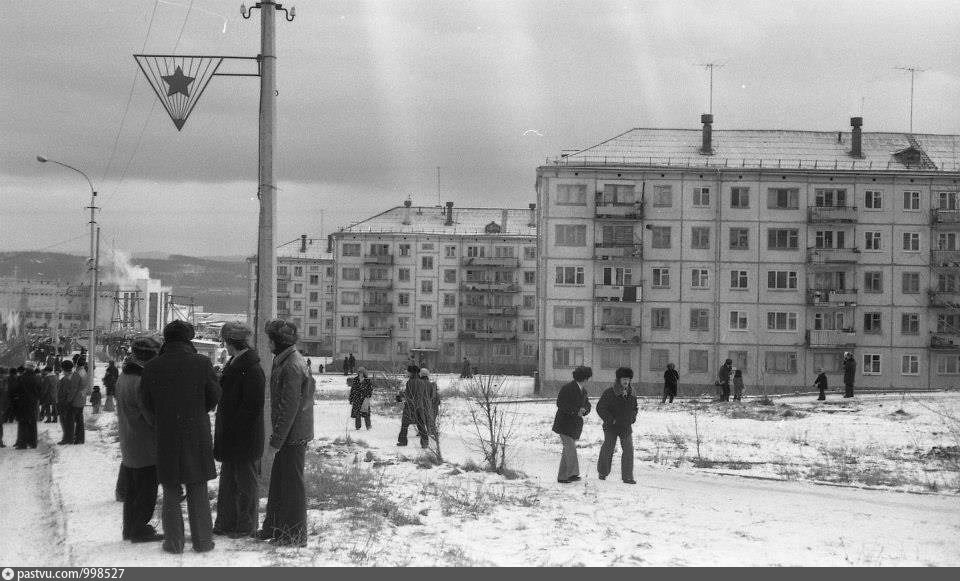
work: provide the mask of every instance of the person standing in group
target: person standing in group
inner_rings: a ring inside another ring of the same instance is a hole
[[[3,440],[3,425],[6,420],[6,414],[9,403],[9,398],[7,369],[4,367],[0,367],[0,448],[5,448],[6,446]]]
[[[343,361],[343,372],[345,376],[350,375],[349,359],[346,355]]]
[[[724,363],[720,368],[718,372],[718,385],[720,386],[721,390],[719,401],[724,402],[729,402],[731,390],[732,363],[732,359],[726,359]]]
[[[349,373],[352,373],[351,374],[356,372],[356,360],[353,354],[351,353],[350,352],[348,359]]]
[[[472,378],[473,376],[469,359],[466,357],[464,357],[461,367],[461,373],[460,378]]]
[[[425,421],[425,415],[422,408],[427,399],[424,393],[424,383],[419,376],[419,367],[415,365],[409,365],[407,369],[409,375],[403,392],[397,396],[399,401],[403,401],[403,407],[400,432],[399,431],[397,446],[408,446],[408,433],[410,424],[416,424],[419,435],[420,443],[422,448],[427,448],[429,443],[429,436]]]
[[[297,326],[280,318],[266,323],[265,331],[274,356],[270,380],[271,410],[271,423],[270,450],[274,454],[265,517],[261,528],[256,534],[256,539],[267,540],[279,546],[305,547],[307,543],[306,496],[304,476],[305,453],[307,445],[314,437],[313,415],[315,382],[307,371],[305,361],[295,347],[299,339]]]
[[[74,415],[73,401],[76,391],[82,391],[81,380],[74,370],[74,363],[70,360],[64,360],[61,365],[63,376],[58,380],[57,397],[57,405],[63,434],[58,444],[63,445],[75,443],[75,433],[76,429]]]
[[[80,357],[74,371],[74,388],[71,399],[72,417],[74,425],[73,444],[85,444],[85,432],[84,409],[88,397],[90,393],[90,385],[92,385],[92,377],[88,383],[85,371],[85,359]]]
[[[41,420],[45,423],[57,423],[57,407],[56,403],[57,395],[58,378],[52,367],[48,365],[43,369],[41,377],[42,389],[40,402],[41,406]]]
[[[208,413],[216,407],[220,396],[220,388],[210,359],[198,353],[191,342],[195,335],[193,324],[175,319],[163,328],[164,343],[158,356],[144,365],[141,380],[141,397],[144,410],[156,429],[158,479],[163,489],[162,520],[165,538],[162,550],[176,554],[183,553],[185,541],[181,502],[181,484],[185,486],[193,551],[208,552],[215,546],[212,536],[212,521],[206,481],[216,478],[211,429]]]
[[[99,415],[101,409],[102,397],[99,386],[94,386],[92,392],[90,396],[90,401],[92,409],[92,413],[95,415]]]
[[[741,401],[744,388],[743,374],[741,369],[737,368],[738,369],[734,369],[733,376],[733,401]]]
[[[621,478],[624,483],[635,484],[633,473],[633,457],[632,426],[636,420],[638,409],[638,401],[631,388],[633,373],[631,368],[621,367],[616,370],[614,385],[603,392],[596,406],[597,413],[603,421],[604,440],[599,453],[597,468],[599,478],[604,481],[611,471],[612,459],[618,438],[621,444]]]
[[[558,483],[568,483],[581,480],[576,445],[576,441],[581,437],[584,421],[583,417],[590,412],[591,406],[585,384],[592,376],[592,368],[584,366],[579,366],[573,370],[573,380],[561,387],[557,399],[557,410],[552,430],[560,436],[562,447],[562,451],[558,474]]]
[[[238,322],[227,322],[222,326],[221,337],[230,356],[223,370],[220,380],[222,394],[217,408],[214,438],[214,458],[222,463],[217,502],[217,512],[213,533],[236,538],[253,536],[258,529],[258,486],[259,464],[264,449],[264,424],[263,411],[265,396],[265,377],[258,354],[248,343],[253,330]]]
[[[350,390],[348,400],[351,405],[351,416],[355,421],[355,429],[360,430],[362,420],[367,430],[371,429],[371,420],[370,405],[373,392],[371,380],[368,376],[364,367],[359,367],[357,376],[349,380],[350,386]]]
[[[36,363],[28,360],[25,364],[25,369],[16,386],[17,392],[11,395],[11,401],[16,407],[18,426],[16,449],[36,448],[38,438],[37,427],[39,411],[39,405],[42,388],[41,378],[36,374]]]
[[[124,475],[122,538],[135,543],[156,542],[164,539],[149,523],[154,514],[158,491],[156,431],[149,414],[143,409],[141,381],[144,366],[157,355],[160,349],[160,343],[151,337],[141,337],[132,341],[132,354],[124,364],[115,384],[116,407],[121,455],[121,471]]]
[[[661,404],[665,402],[669,399],[669,403],[673,403],[678,391],[679,373],[676,369],[674,363],[668,363],[667,368],[664,373],[664,389]]]
[[[818,374],[815,380],[814,385],[819,391],[817,401],[826,401],[826,393],[825,393],[828,388],[828,380],[825,372],[822,367],[817,369]]]
[[[114,399],[116,394],[116,387],[119,375],[119,371],[114,360],[110,360],[108,364],[103,378],[103,382],[105,390],[105,400],[103,410],[109,412],[115,411]]]
[[[854,397],[854,385],[856,369],[857,365],[854,356],[852,352],[844,352],[843,370],[844,372],[843,379],[845,387],[844,398],[850,398]]]
[[[440,399],[438,387],[437,383],[430,379],[430,370],[424,367],[419,370],[419,376],[422,383],[422,395],[425,399],[419,407],[423,417],[423,421],[428,431],[428,435],[439,438],[438,430]]]

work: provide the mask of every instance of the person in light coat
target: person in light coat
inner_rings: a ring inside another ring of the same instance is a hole
[[[349,380],[350,386],[350,390],[348,400],[351,406],[351,412],[350,417],[355,420],[355,430],[361,429],[361,421],[364,422],[367,430],[371,430],[371,417],[370,406],[373,393],[372,383],[364,367],[359,367],[357,376]]]

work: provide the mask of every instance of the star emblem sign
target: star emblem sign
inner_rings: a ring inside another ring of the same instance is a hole
[[[177,66],[173,75],[160,76],[168,85],[168,97],[181,92],[184,96],[189,97],[188,87],[196,78],[184,75],[181,67]]]

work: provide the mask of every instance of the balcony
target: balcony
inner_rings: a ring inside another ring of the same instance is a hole
[[[391,338],[393,327],[363,327],[360,334],[361,338],[377,338],[382,339]]]
[[[516,331],[510,330],[477,330],[475,331],[461,331],[458,336],[460,340],[467,341],[516,341],[517,337]]]
[[[839,264],[848,263],[855,263],[859,261],[860,252],[858,248],[807,248],[807,263],[814,266]]]
[[[514,306],[497,306],[475,305],[460,305],[460,311],[461,315],[470,316],[496,316],[515,317],[518,313],[518,307]]]
[[[857,207],[841,206],[810,206],[808,209],[808,222],[813,223],[853,223],[857,222]]]
[[[930,265],[933,267],[946,267],[953,268],[960,267],[960,250],[930,250]]]
[[[640,302],[642,298],[642,285],[614,285],[594,284],[594,300],[601,302]]]
[[[512,268],[517,268],[521,265],[519,258],[511,257],[466,257],[461,259],[461,265],[465,267],[489,267]]]
[[[960,336],[955,334],[941,333],[934,333],[930,339],[930,348],[935,350],[960,351]]]
[[[376,264],[384,265],[388,265],[393,264],[394,260],[393,255],[387,254],[368,254],[363,256],[363,263],[365,264],[378,265]]]
[[[832,348],[855,347],[856,343],[856,333],[851,329],[846,330],[808,330],[806,333],[807,345],[812,348]]]
[[[640,327],[632,324],[616,323],[602,323],[594,328],[594,338],[596,342],[611,343],[627,343],[638,344],[641,339],[641,332]]]
[[[956,209],[952,210],[948,209],[931,209],[931,224],[936,227],[960,227],[960,209]]]
[[[851,307],[856,306],[858,293],[857,289],[853,289],[845,288],[841,289],[828,288],[810,289],[807,293],[807,305],[826,307]]]
[[[381,289],[388,290],[392,289],[393,283],[392,279],[364,279],[361,284],[361,288],[366,289]]]
[[[960,309],[960,291],[952,292],[940,292],[932,289],[928,291],[929,302],[931,307],[940,308]]]
[[[601,242],[595,244],[594,259],[600,260],[640,261],[643,257],[643,245],[638,243]]]
[[[644,217],[644,207],[642,202],[626,203],[606,202],[599,200],[596,202],[595,217],[599,219],[622,220],[642,220]]]
[[[519,285],[513,282],[474,281],[465,281],[460,284],[460,289],[464,291],[485,292],[520,292],[521,289]]]
[[[393,312],[393,303],[365,303],[362,304],[361,312],[366,313],[376,313],[389,314]]]

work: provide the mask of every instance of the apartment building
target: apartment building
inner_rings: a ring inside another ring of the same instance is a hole
[[[298,238],[278,246],[276,258],[277,298],[277,317],[289,320],[298,326],[301,339],[298,348],[313,356],[331,356],[333,351],[334,323],[334,275],[333,256],[326,248],[326,240],[321,238],[311,238],[304,234]],[[249,271],[247,321],[254,321],[256,288],[256,256],[247,259]]]
[[[867,388],[936,388],[960,385],[960,176],[958,136],[862,132],[862,118],[852,118],[850,131],[712,130],[713,115],[702,115],[702,129],[633,129],[597,145],[564,155],[537,169],[538,221],[538,292],[541,299],[539,365],[546,383],[568,381],[574,365],[592,365],[595,381],[610,382],[616,366],[629,365],[645,392],[659,391],[666,364],[673,361],[681,375],[681,390],[711,390],[719,366],[729,357],[743,371],[746,385],[783,392],[812,385],[818,368],[824,368],[832,385],[842,384],[841,356],[852,351],[858,363],[856,385]]]
[[[517,373],[532,372],[536,367],[536,228],[534,203],[529,209],[455,208],[451,201],[444,207],[415,207],[409,202],[342,229],[330,236],[330,247],[335,258],[337,294],[335,312],[337,358],[352,354],[364,365],[394,369],[405,364],[410,356],[433,370],[459,370],[464,357],[483,370]]]

